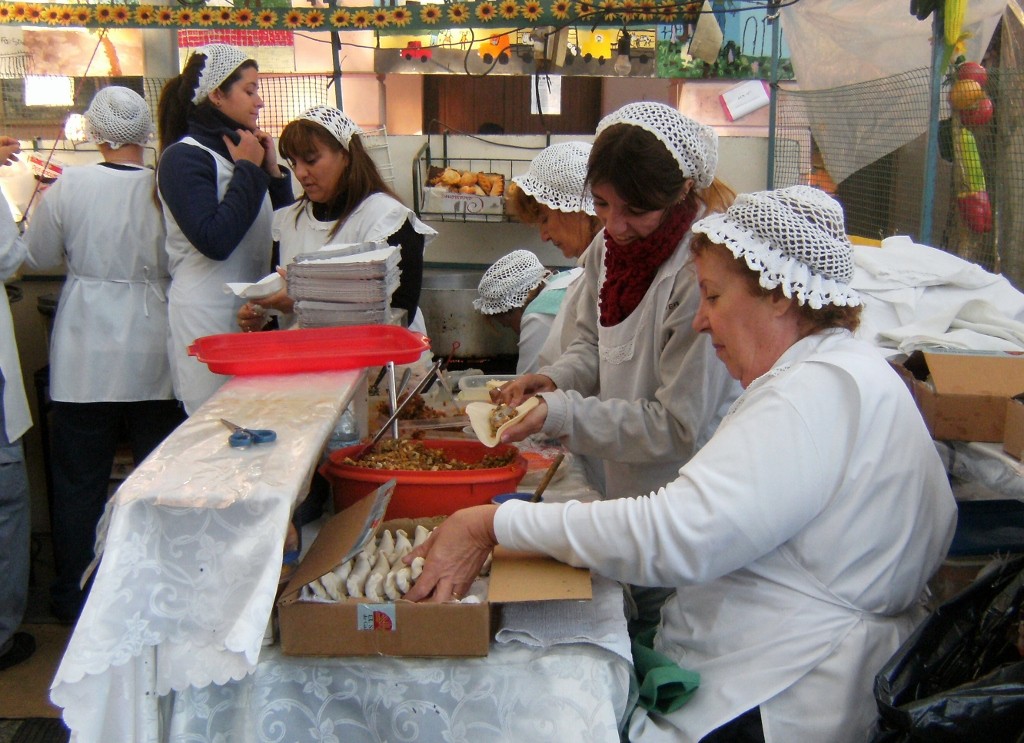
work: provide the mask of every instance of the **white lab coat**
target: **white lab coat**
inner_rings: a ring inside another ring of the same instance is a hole
[[[165,234],[161,212],[154,200],[155,173],[149,168],[125,170],[95,164],[66,169],[58,181],[48,189],[35,210],[27,236],[29,248],[27,263],[36,268],[51,268],[67,261],[67,274],[54,322],[50,358],[50,397],[61,402],[125,402],[173,398],[167,350],[168,328],[166,291],[170,280],[164,246]]]
[[[281,266],[287,267],[297,255],[316,251],[328,245],[337,244],[352,244],[366,242],[384,242],[409,220],[417,233],[424,236],[424,248],[438,233],[418,219],[413,211],[391,196],[381,193],[374,193],[365,198],[347,218],[334,236],[329,236],[335,221],[320,221],[313,216],[311,203],[307,200],[302,200],[274,212],[273,237],[279,244]],[[410,330],[427,334],[421,311],[417,308],[416,315],[409,324]],[[286,318],[283,325],[288,325],[292,322]]]
[[[267,274],[270,261],[273,211],[269,194],[264,199],[260,212],[241,241],[228,258],[222,261],[210,259],[197,250],[184,235],[167,206],[163,205],[167,232],[166,247],[172,279],[169,294],[169,314],[171,337],[168,349],[175,392],[189,416],[226,381],[227,377],[210,372],[206,365],[188,354],[188,349],[197,338],[212,335],[239,332],[236,316],[244,300],[224,292],[223,284],[235,282],[254,283]],[[190,137],[185,137],[180,141],[209,152],[216,162],[218,199],[223,199],[234,171],[234,163]]]
[[[709,340],[691,328],[700,294],[689,252],[689,231],[673,254],[662,264],[639,305],[621,323],[606,329],[599,322],[599,292],[605,277],[603,232],[588,250],[580,300],[577,305],[576,338],[553,365],[539,368],[539,373],[549,376],[559,389],[541,395],[549,407],[542,432],[561,439],[572,452],[604,459],[605,497],[614,498],[646,494],[675,479],[679,469],[710,437],[740,389],[716,355]]]
[[[558,273],[549,284],[547,288],[556,289],[566,289],[558,311],[550,325],[546,338],[537,355],[537,366],[544,366],[554,363],[575,337],[575,326],[577,315],[577,304],[582,293],[584,281],[580,281],[584,272],[581,261],[575,268]]]
[[[28,403],[24,388],[12,316],[5,290],[0,298],[0,372],[3,376],[3,418],[7,440],[12,443],[17,441],[32,425]],[[24,260],[26,249],[5,197],[0,192],[0,280],[5,281],[16,273]]]
[[[512,549],[540,550],[572,565],[586,565],[607,576],[636,584],[678,587],[664,607],[654,648],[701,675],[701,685],[690,702],[669,716],[639,713],[630,724],[630,741],[694,741],[751,708],[760,706],[767,742],[862,743],[877,717],[872,690],[873,677],[924,615],[920,603],[927,581],[943,560],[953,535],[957,511],[943,466],[908,389],[873,347],[837,329],[800,340],[744,392],[712,438],[664,489],[648,497],[581,504],[504,504],[497,512],[494,527],[499,543]]]

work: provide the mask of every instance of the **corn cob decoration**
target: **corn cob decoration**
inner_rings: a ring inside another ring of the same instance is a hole
[[[947,47],[954,47],[960,39],[962,27],[965,15],[967,4],[967,0],[945,0],[943,13],[945,41]]]
[[[969,192],[987,191],[987,187],[984,173],[974,134],[968,128],[960,127],[957,136],[954,140],[954,150],[960,167],[962,183],[966,186]]]

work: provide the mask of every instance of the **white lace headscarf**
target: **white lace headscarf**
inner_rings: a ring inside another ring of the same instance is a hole
[[[551,145],[538,154],[531,162],[527,173],[512,178],[513,182],[525,193],[541,204],[555,210],[567,213],[584,213],[596,217],[592,194],[586,184],[587,165],[592,144],[580,142],[566,142]]]
[[[515,250],[501,258],[486,270],[478,286],[479,297],[473,301],[473,307],[484,315],[492,315],[523,307],[530,292],[547,278],[550,273],[533,253],[527,250]]]
[[[362,130],[350,118],[337,108],[325,106],[314,106],[301,114],[299,118],[314,122],[322,126],[336,138],[346,150],[350,149],[351,138],[355,135],[362,135]]]
[[[229,44],[217,43],[212,43],[196,49],[193,53],[205,55],[206,59],[204,66],[199,75],[198,83],[192,98],[192,102],[197,105],[208,98],[210,94],[222,84],[240,66],[253,58],[238,48]]]
[[[88,141],[96,143],[105,143],[116,149],[127,144],[146,145],[155,130],[149,107],[144,99],[134,91],[128,88],[119,86],[109,86],[97,91],[84,115],[85,121],[85,131]]]
[[[708,188],[713,182],[718,162],[718,135],[711,127],[701,124],[685,116],[673,107],[660,103],[646,101],[627,104],[606,116],[599,122],[595,136],[599,136],[605,129],[616,124],[627,124],[639,127],[649,132],[665,145],[676,161],[685,179],[693,179],[697,187],[702,190]]]
[[[739,195],[725,213],[714,213],[694,223],[690,230],[706,235],[712,242],[728,247],[735,257],[744,259],[748,267],[760,275],[759,284],[768,291],[780,285],[786,297],[796,298],[798,303],[819,309],[826,305],[855,306],[862,304],[859,295],[850,285],[854,272],[853,249],[845,231],[843,210],[839,203],[819,189],[801,185],[781,189]]]

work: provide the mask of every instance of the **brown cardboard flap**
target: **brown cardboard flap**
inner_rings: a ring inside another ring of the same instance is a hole
[[[592,598],[591,576],[589,570],[573,567],[537,553],[511,551],[500,546],[495,548],[488,590],[488,601],[494,603],[548,600],[588,600]]]
[[[923,352],[935,389],[941,394],[963,394],[990,395],[1008,398],[1024,391],[1024,355],[979,352],[963,353],[947,353]]]
[[[325,523],[288,582],[279,601],[285,605],[297,600],[301,587],[319,578],[357,553],[373,538],[381,523],[396,482],[393,478],[342,512],[333,516]]]

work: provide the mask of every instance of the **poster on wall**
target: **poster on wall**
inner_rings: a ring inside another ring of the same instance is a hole
[[[179,60],[182,66],[186,63],[190,52],[202,46],[212,43],[224,43],[240,47],[256,61],[262,73],[290,73],[295,71],[294,34],[290,31],[266,29],[185,29],[178,31]]]
[[[664,78],[706,78],[769,79],[771,71],[772,43],[772,25],[762,4],[752,9],[749,0],[709,0],[705,4],[705,11],[696,21],[672,24],[658,24],[657,29],[656,76]],[[718,24],[722,41],[717,56],[711,61],[691,54],[699,23],[705,23],[712,19]],[[788,47],[780,31],[780,41],[778,75],[779,79],[793,79],[794,75]]]

